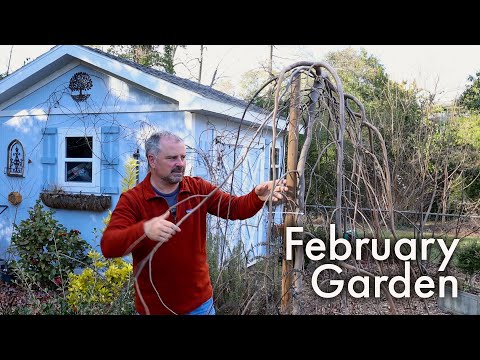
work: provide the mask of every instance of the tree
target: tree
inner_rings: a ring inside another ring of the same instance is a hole
[[[249,101],[260,88],[268,79],[269,77],[268,73],[263,70],[254,69],[256,70],[251,70],[244,73],[241,77],[240,82],[240,86],[239,97],[247,101]]]
[[[114,45],[109,47],[107,51],[113,54],[133,61],[139,64],[150,67],[155,67],[161,65],[160,59],[160,55],[158,51],[158,45]]]
[[[183,45],[164,45],[163,48],[163,54],[160,58],[160,62],[161,66],[165,69],[165,71],[171,74],[175,74],[174,65],[175,67],[175,55],[178,48],[179,47],[184,48],[187,46]]]
[[[376,57],[367,53],[365,49],[362,48],[359,53],[351,47],[346,49],[328,53],[325,60],[334,67],[337,71],[342,80],[345,91],[355,96],[366,105],[375,101],[381,96],[385,87],[388,83],[389,79],[384,67]]]
[[[465,91],[460,95],[458,103],[466,109],[476,111],[480,110],[480,70],[473,76],[469,75],[468,80],[472,84],[467,85]]]
[[[163,53],[160,52],[160,45],[112,45],[107,51],[115,55],[126,58],[144,66],[155,68],[160,68],[171,74],[175,74],[175,61],[174,63],[176,51],[179,47],[184,48],[187,46],[183,45],[163,45]]]
[[[413,165],[412,160],[416,145],[422,140],[417,134],[423,134],[421,125],[422,113],[428,112],[427,104],[422,108],[418,98],[420,89],[416,88],[415,84],[409,87],[404,83],[398,83],[390,79],[379,59],[367,53],[365,49],[358,51],[351,48],[347,48],[343,50],[327,53],[326,62],[333,66],[341,79],[345,92],[355,96],[365,107],[368,120],[378,128],[385,139],[392,177],[394,181],[393,200],[401,209],[407,208],[414,203],[415,196],[409,196],[415,187],[409,192],[404,191],[403,185],[408,186],[416,181],[414,175],[418,169],[418,165]],[[380,151],[378,143],[368,144],[369,134],[364,134],[366,141],[366,146],[372,146],[375,152]],[[327,156],[325,161],[331,161]]]

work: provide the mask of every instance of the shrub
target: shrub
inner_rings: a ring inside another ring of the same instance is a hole
[[[41,288],[56,289],[64,285],[68,278],[68,273],[72,272],[75,268],[88,263],[87,251],[89,247],[88,243],[81,238],[78,230],[68,230],[54,219],[52,210],[45,211],[38,198],[34,207],[29,210],[29,218],[21,221],[19,225],[15,224],[12,236],[12,245],[10,250],[16,259],[13,266],[15,272],[20,273]]]
[[[462,247],[458,250],[457,257],[457,266],[464,271],[470,276],[472,280],[474,274],[480,271],[480,242],[469,242],[468,244]]]
[[[77,275],[72,274],[68,277],[70,281],[69,292],[67,299],[68,304],[76,314],[135,314],[133,283],[133,270],[132,264],[120,258],[108,259],[104,258],[101,254],[95,251],[90,251],[88,255],[93,265],[91,268],[85,268],[81,274]],[[134,187],[138,176],[138,161],[131,157],[127,159],[124,165],[125,174],[122,180],[121,185],[122,193]],[[108,215],[102,220],[103,226],[100,232],[100,236],[105,231],[111,219],[112,211],[109,211]],[[94,228],[94,233],[97,234],[97,229]]]
[[[94,313],[101,314],[109,313],[126,314],[130,314],[134,313],[134,307],[132,265],[121,258],[105,259],[102,255],[95,251],[90,251],[88,255],[92,262],[92,267],[84,269],[80,275],[69,274],[69,293],[67,296],[67,302],[76,313],[83,314],[90,314]]]
[[[245,292],[246,286],[246,282],[244,279],[244,274],[246,270],[246,262],[242,253],[242,243],[237,244],[232,252],[227,255],[223,265],[219,265],[219,253],[220,241],[217,236],[210,236],[207,242],[207,257],[209,265],[211,282],[214,289],[215,301],[215,305],[219,314],[238,314],[241,310],[242,296]]]

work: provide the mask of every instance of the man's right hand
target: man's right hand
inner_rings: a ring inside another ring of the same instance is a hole
[[[143,227],[144,231],[148,238],[163,243],[169,240],[172,236],[181,231],[179,227],[170,221],[166,220],[170,215],[170,211],[168,211],[163,214],[157,217],[155,217],[147,221],[145,221]]]

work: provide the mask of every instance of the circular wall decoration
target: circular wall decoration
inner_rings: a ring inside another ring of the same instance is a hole
[[[13,205],[17,205],[21,203],[22,201],[22,195],[18,192],[14,191],[16,192],[10,192],[8,195],[8,201]]]

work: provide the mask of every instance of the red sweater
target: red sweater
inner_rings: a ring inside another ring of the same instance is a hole
[[[248,194],[237,197],[218,190],[204,205],[197,210],[180,226],[181,231],[160,246],[152,260],[152,279],[156,289],[164,303],[177,314],[185,314],[195,309],[211,297],[213,293],[209,275],[206,246],[206,212],[220,217],[234,220],[252,217],[263,207],[264,202],[260,200],[253,190]],[[139,238],[144,235],[143,222],[162,214],[168,209],[166,200],[157,196],[150,184],[150,172],[143,181],[134,188],[122,193],[107,228],[104,232],[101,241],[102,254],[107,258],[122,257],[127,249]],[[161,302],[150,281],[148,261],[138,278],[138,286],[151,314],[172,314]],[[201,178],[185,176],[181,182],[178,198],[179,202],[193,195],[209,195],[216,187]],[[136,273],[136,266],[147,256],[158,242],[146,237],[133,248],[132,253],[134,273]],[[204,199],[204,197],[194,197],[177,206],[176,221],[171,216],[168,221],[177,222]],[[141,314],[147,313],[136,290],[136,310]],[[229,210],[229,198],[231,198]]]

